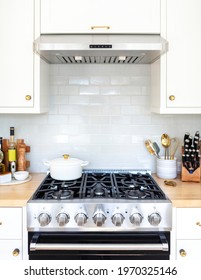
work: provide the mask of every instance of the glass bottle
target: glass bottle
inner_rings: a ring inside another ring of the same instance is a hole
[[[9,170],[12,174],[13,177],[13,173],[17,170],[16,169],[17,153],[15,140],[14,138],[15,130],[14,132],[14,127],[10,127],[10,137],[8,145],[8,156],[9,166]]]
[[[0,174],[6,173],[5,172],[5,166],[2,162],[4,158],[4,155],[2,149],[2,139],[4,138],[0,137]]]

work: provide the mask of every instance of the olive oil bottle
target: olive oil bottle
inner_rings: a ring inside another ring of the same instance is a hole
[[[13,173],[17,170],[16,169],[17,154],[16,143],[14,138],[15,132],[14,127],[10,127],[10,137],[8,145],[8,153],[9,169],[10,173],[11,171],[11,173],[13,177]]]
[[[4,155],[2,149],[2,137],[0,137],[0,174],[6,173],[5,172],[5,166],[2,161],[3,161],[4,157]]]

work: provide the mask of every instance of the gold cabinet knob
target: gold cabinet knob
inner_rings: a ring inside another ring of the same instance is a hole
[[[92,31],[93,30],[98,29],[104,29],[109,30],[110,28],[110,26],[91,26]]]
[[[32,96],[31,98],[31,95],[26,95],[25,98],[27,101],[31,100]]]
[[[186,252],[184,249],[180,249],[179,254],[180,252],[181,257],[186,257],[187,253]]]
[[[0,220],[0,225],[1,227],[2,223]]]
[[[169,98],[170,101],[174,101],[175,100],[175,96],[174,95],[170,95]]]
[[[196,222],[196,225],[201,227],[201,222]]]
[[[20,251],[17,247],[16,249],[14,249],[12,253],[14,257],[17,257],[19,255]]]

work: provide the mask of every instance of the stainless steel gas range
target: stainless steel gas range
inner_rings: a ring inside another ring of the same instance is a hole
[[[169,259],[170,255],[170,235],[172,224],[172,205],[170,201],[154,180],[148,171],[144,170],[85,170],[80,179],[69,181],[63,181],[55,180],[48,174],[27,204],[28,231],[29,243],[28,247],[29,259]]]

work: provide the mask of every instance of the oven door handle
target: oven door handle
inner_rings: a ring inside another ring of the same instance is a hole
[[[54,243],[56,244],[46,243],[40,243],[38,244],[34,243],[30,243],[30,251],[44,251],[52,250],[54,251],[58,250],[69,251],[78,251],[76,250],[83,251],[87,250],[94,251],[102,251],[106,250],[117,251],[140,251],[144,250],[149,251],[168,251],[168,244],[116,244],[88,244],[82,243],[64,244]]]
[[[33,237],[30,243],[30,251],[47,251],[49,250],[54,251],[58,250],[69,251],[89,251],[87,250],[96,251],[105,251],[109,250],[114,251],[167,251],[169,250],[169,246],[167,241],[164,235],[161,234],[159,235],[161,243],[140,243],[136,244],[128,243],[122,244],[96,243],[37,243],[38,238],[39,236],[38,235],[34,236]]]

